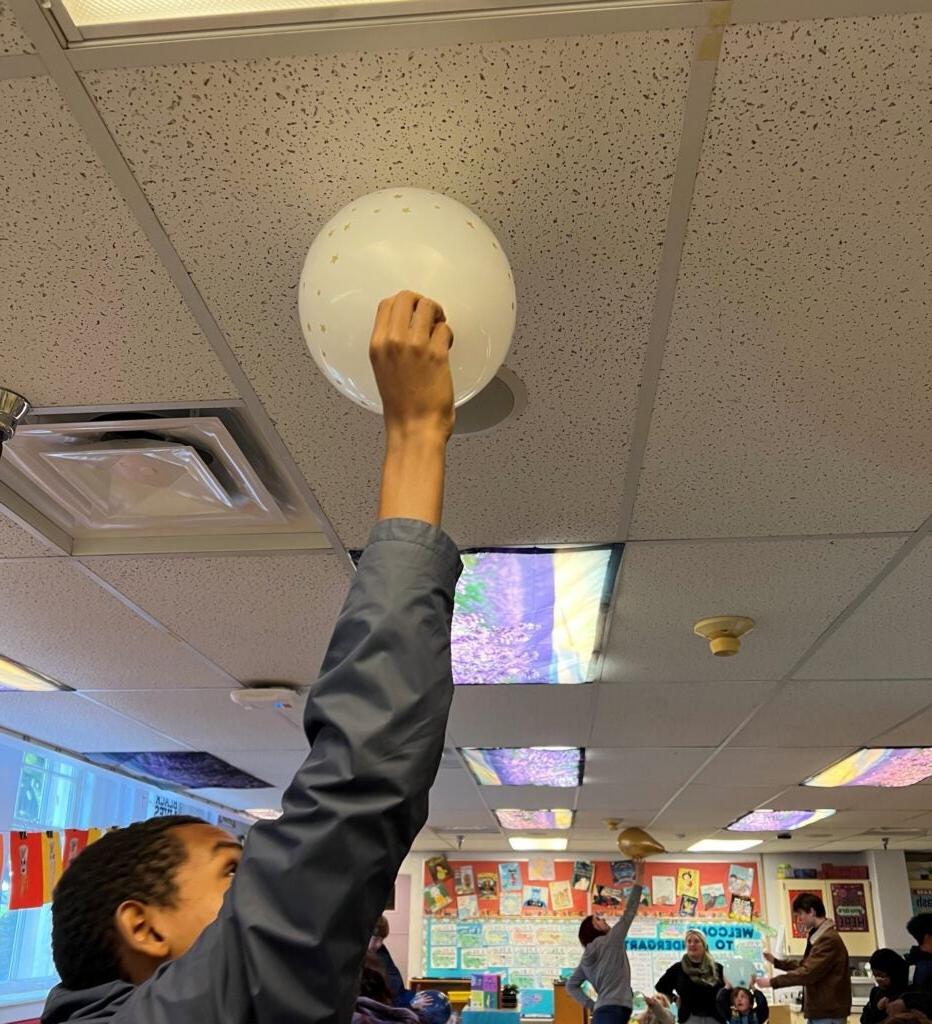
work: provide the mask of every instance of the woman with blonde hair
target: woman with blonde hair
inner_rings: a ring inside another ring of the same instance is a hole
[[[681,960],[670,967],[656,984],[656,990],[672,999],[677,1006],[677,1024],[684,1024],[689,1020],[696,1024],[723,1024],[717,1005],[717,995],[725,985],[722,965],[712,959],[705,936],[699,930],[691,929],[685,934],[685,952]]]

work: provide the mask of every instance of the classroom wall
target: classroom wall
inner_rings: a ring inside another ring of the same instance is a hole
[[[912,907],[906,857],[903,851],[871,851],[866,854],[867,862],[872,880],[875,926],[879,945],[905,952],[913,942],[906,930],[906,924],[912,915]]]

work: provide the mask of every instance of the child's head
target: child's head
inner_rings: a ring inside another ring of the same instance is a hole
[[[596,914],[585,917],[579,926],[578,935],[579,941],[584,947],[600,936],[606,934],[609,930],[609,925],[601,914]]]
[[[750,1013],[754,1004],[754,1000],[750,990],[744,987],[734,987],[731,992],[731,1002],[732,1008],[739,1016],[744,1016]]]
[[[904,958],[891,949],[882,948],[875,951],[871,956],[869,961],[876,985],[886,992],[894,991],[897,995],[905,988],[908,982],[908,966]]]

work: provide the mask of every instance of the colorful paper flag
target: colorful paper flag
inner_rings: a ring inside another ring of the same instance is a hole
[[[55,888],[62,874],[62,857],[59,833],[52,831],[44,831],[41,836],[43,876],[43,903],[50,903]]]
[[[10,832],[10,910],[37,908],[42,906],[44,893],[43,876],[42,837],[41,833],[17,832]]]

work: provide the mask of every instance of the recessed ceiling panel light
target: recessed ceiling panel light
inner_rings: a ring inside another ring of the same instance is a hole
[[[553,838],[509,837],[509,844],[514,851],[566,851],[568,843],[568,838]]]
[[[744,816],[728,826],[728,831],[750,832],[793,831],[829,817],[836,813],[834,809],[798,810],[781,810],[759,809]]]
[[[0,692],[9,691],[41,692],[54,691],[69,691],[73,689],[55,680],[6,657],[0,656]]]
[[[581,782],[585,757],[581,747],[527,747],[523,748],[460,748],[467,765],[479,785],[520,785],[566,787],[575,787]]]
[[[594,548],[547,551],[511,550],[482,551],[463,554],[464,570],[457,586],[452,631],[452,659],[454,682],[461,685],[502,684],[583,684],[595,680],[595,648],[620,559],[618,546]]]
[[[251,817],[258,820],[277,820],[283,813],[280,809],[264,808],[247,809],[245,813]]]
[[[498,809],[494,812],[501,826],[509,830],[551,829],[567,829],[571,827],[574,815],[573,811],[569,809],[537,810],[507,809]]]
[[[914,785],[932,776],[932,747],[886,747],[882,748],[864,748],[846,757],[808,779],[803,784],[807,786],[821,787],[868,786],[895,788]]]
[[[714,839],[704,839],[688,847],[688,852],[731,853],[743,852],[761,844],[762,840],[758,839],[742,840]]]

